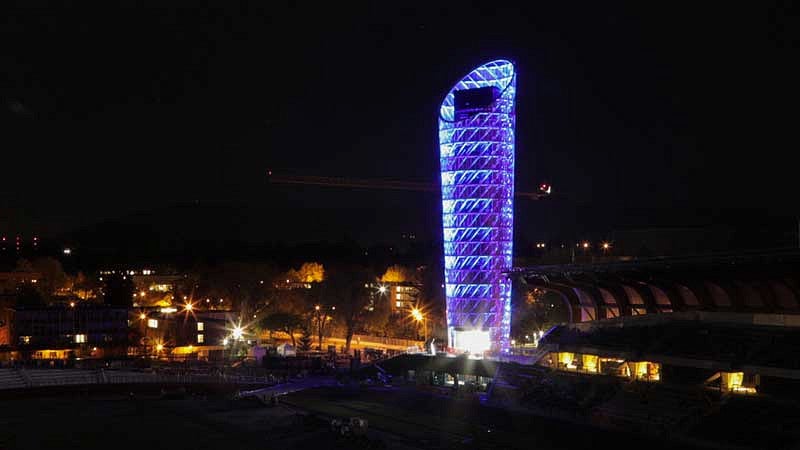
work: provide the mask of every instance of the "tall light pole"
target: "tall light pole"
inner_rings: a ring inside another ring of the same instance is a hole
[[[146,357],[149,353],[147,346],[148,338],[148,324],[147,322],[148,316],[145,312],[141,312],[139,315],[140,324],[143,330],[143,334],[144,336],[139,340],[142,345],[142,350]]]
[[[332,315],[328,313],[324,306],[315,305],[314,310],[315,311],[314,316],[317,322],[317,326],[318,342],[319,350],[322,351],[322,345],[325,326],[326,322]],[[335,311],[336,307],[331,305],[330,310],[331,312]]]
[[[424,342],[427,342],[427,323],[426,318],[422,312],[417,308],[412,308],[411,314],[414,320],[418,322],[422,322],[423,326],[424,334]]]

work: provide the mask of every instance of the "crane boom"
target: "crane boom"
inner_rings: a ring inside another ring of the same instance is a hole
[[[432,192],[437,190],[436,186],[430,183],[388,180],[372,179],[357,179],[337,177],[309,176],[285,175],[276,175],[270,174],[269,181],[272,183],[289,184],[313,185],[335,187],[348,187],[370,189],[382,189]]]
[[[351,188],[397,190],[424,192],[438,192],[439,186],[433,183],[391,180],[350,178],[322,176],[290,175],[278,175],[268,170],[269,182],[279,184],[313,185],[318,186]],[[536,200],[546,197],[550,194],[549,184],[546,189],[539,192],[515,192],[515,196],[520,197],[525,197]]]

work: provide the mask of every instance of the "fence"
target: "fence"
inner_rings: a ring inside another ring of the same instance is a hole
[[[407,339],[383,337],[366,335],[354,334],[352,340],[353,343],[357,343],[362,345],[377,344],[388,346],[393,346],[405,348],[416,346],[421,348],[424,344],[424,342],[415,340]]]
[[[125,384],[142,384],[149,383],[172,384],[218,384],[261,385],[266,386],[277,384],[278,380],[272,376],[254,376],[215,374],[177,374],[132,372],[97,370],[63,369],[45,369],[37,370],[15,369],[0,369],[0,390],[9,389],[78,385]]]

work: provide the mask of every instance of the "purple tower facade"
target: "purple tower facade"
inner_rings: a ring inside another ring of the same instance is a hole
[[[516,72],[514,64],[504,59],[483,64],[458,81],[446,96],[440,108],[439,130],[445,274],[449,347],[458,351],[482,354],[487,351],[504,352],[508,350],[511,318],[511,281],[505,274],[512,266],[513,242],[513,222]]]

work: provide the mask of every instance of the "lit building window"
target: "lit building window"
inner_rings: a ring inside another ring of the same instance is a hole
[[[204,335],[202,334],[198,334],[197,337],[197,343],[204,343]]]
[[[398,300],[402,298],[401,294],[399,293],[396,294],[396,299],[398,299]]]
[[[158,320],[156,319],[148,319],[148,323],[147,323],[149,328],[158,328]]]
[[[630,373],[633,378],[637,380],[654,381],[659,381],[661,373],[661,365],[657,363],[642,361],[644,362],[629,362],[628,364],[630,368]]]
[[[757,383],[757,376],[746,377],[751,379],[747,381],[744,372],[721,372],[721,386],[723,391],[726,391],[741,394],[753,394],[757,393],[757,389],[755,386]]]
[[[397,308],[401,308],[402,306],[402,302],[400,301],[396,301],[396,306]]]
[[[578,369],[577,368],[575,354],[568,352],[559,352],[561,353],[556,353],[557,367],[561,369],[572,370]]]
[[[204,323],[202,322],[197,322],[197,331],[204,331]]]
[[[584,371],[592,373],[597,373],[599,370],[599,363],[598,365],[599,358],[597,355],[593,355],[583,354],[582,357],[582,367]]]
[[[76,343],[86,343],[86,335],[84,334],[76,334],[74,337],[75,344]]]

